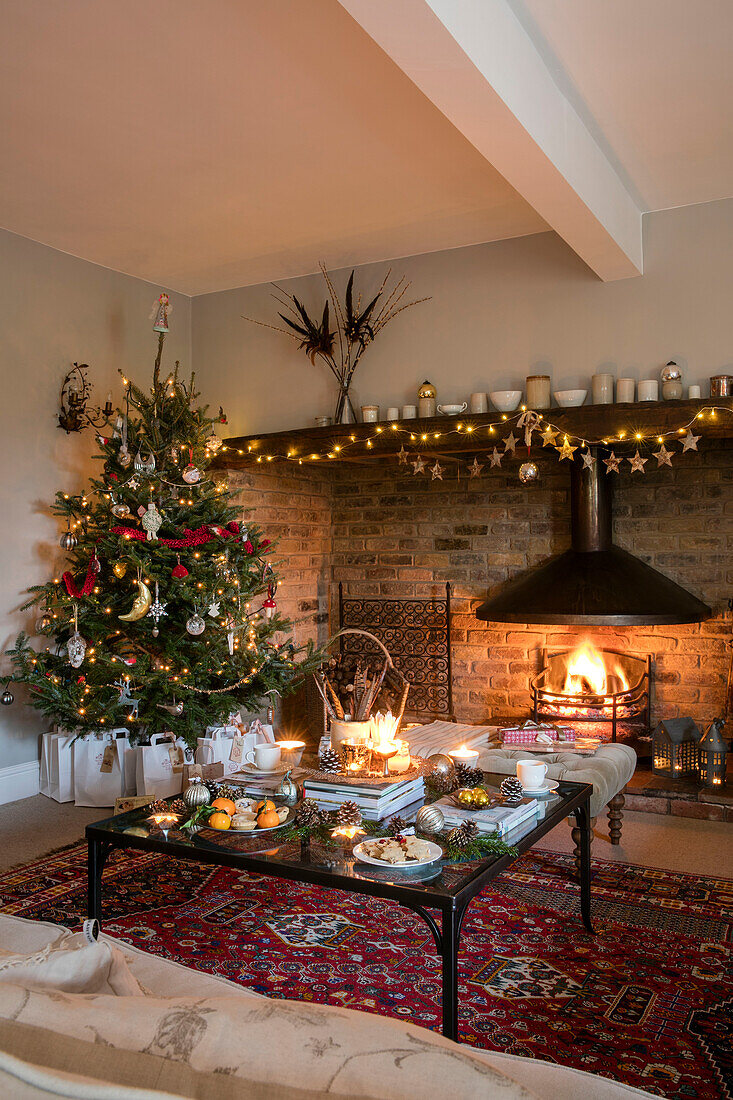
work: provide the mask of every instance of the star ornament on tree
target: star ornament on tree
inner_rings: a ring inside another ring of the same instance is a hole
[[[633,457],[626,460],[630,463],[632,472],[639,472],[643,474],[645,473],[644,467],[648,459],[642,458],[638,449]]]
[[[475,478],[479,476],[483,468],[483,464],[478,463],[478,457],[476,456],[473,463],[469,468],[469,473],[471,478]]]
[[[423,472],[425,470],[426,464],[422,457],[418,455],[417,459],[411,462],[414,470],[414,474],[413,476]]]
[[[619,474],[619,469],[621,458],[617,457],[613,451],[612,451],[608,457],[603,460],[607,468],[607,474],[615,473]]]
[[[572,460],[573,454],[577,447],[573,447],[571,446],[567,437],[566,436],[561,447],[557,448],[560,456],[560,461],[567,459]]]
[[[431,469],[432,478],[433,480],[438,479],[442,480],[443,467],[442,467],[439,462],[437,458],[434,465]]]
[[[654,456],[657,460],[659,469],[662,465],[672,466],[672,458],[673,452],[668,451],[663,443],[662,443],[659,451],[654,452]]]

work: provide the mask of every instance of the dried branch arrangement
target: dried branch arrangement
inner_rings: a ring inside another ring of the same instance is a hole
[[[356,419],[349,392],[356,368],[368,346],[388,323],[405,310],[430,298],[423,298],[404,301],[411,284],[403,276],[390,287],[391,267],[387,272],[378,291],[363,308],[361,294],[354,300],[354,270],[350,274],[342,305],[326,266],[322,262],[319,266],[327,287],[327,297],[321,313],[312,317],[299,299],[274,283],[273,297],[285,311],[278,314],[286,328],[248,317],[243,319],[285,334],[295,339],[314,365],[317,358],[324,362],[339,383],[339,395],[335,418],[336,423],[350,422]]]

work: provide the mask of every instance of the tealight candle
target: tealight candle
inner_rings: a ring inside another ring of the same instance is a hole
[[[331,834],[332,839],[340,843],[345,848],[349,849],[353,847],[354,839],[358,836],[364,834],[365,830],[359,826],[352,825],[348,826],[341,826],[334,828]]]
[[[478,762],[479,754],[478,750],[469,749],[464,744],[460,748],[452,750],[448,750],[447,754],[455,765],[461,764],[465,764],[472,767],[476,767]]]
[[[402,774],[408,771],[411,765],[411,760],[408,742],[403,740],[397,740],[398,750],[397,754],[389,760],[388,769],[391,774]]]
[[[305,742],[298,740],[280,740],[275,743],[280,747],[282,753],[287,754],[285,763],[291,767],[297,767],[300,763],[305,747]]]

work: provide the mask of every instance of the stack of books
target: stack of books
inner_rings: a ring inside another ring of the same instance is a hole
[[[525,798],[516,806],[510,806],[498,801],[488,806],[473,810],[457,807],[449,796],[445,796],[433,804],[443,812],[446,826],[451,827],[459,825],[465,821],[470,821],[476,824],[480,833],[498,833],[501,837],[517,829],[521,824],[535,816],[537,812],[537,800],[533,798]]]
[[[386,779],[382,782],[367,784],[357,779],[339,779],[336,783],[306,778],[303,788],[304,797],[314,800],[320,809],[335,810],[345,801],[352,801],[356,803],[367,820],[378,821],[391,817],[399,811],[420,802],[424,797],[424,779],[420,776],[406,781],[402,780]]]

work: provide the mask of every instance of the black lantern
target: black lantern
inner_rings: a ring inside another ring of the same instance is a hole
[[[677,718],[660,722],[653,731],[652,762],[652,769],[655,774],[673,778],[682,778],[686,776],[698,774],[699,745],[702,735],[700,730],[691,718]]]
[[[724,786],[726,779],[726,766],[727,746],[723,736],[723,721],[715,718],[708,727],[700,741],[698,748],[699,753],[698,774],[699,778],[704,785],[710,787]]]

